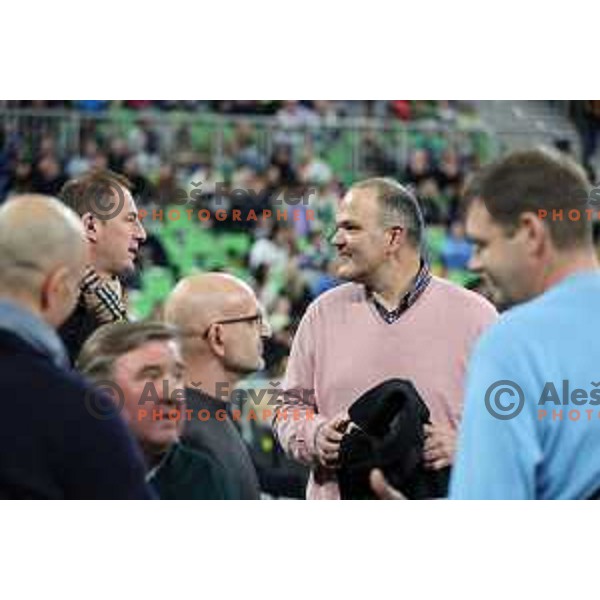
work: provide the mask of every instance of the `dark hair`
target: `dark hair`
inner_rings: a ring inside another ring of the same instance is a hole
[[[118,358],[150,342],[157,341],[179,340],[178,330],[164,323],[148,321],[139,322],[119,322],[105,325],[96,330],[87,340],[82,348],[76,363],[77,370],[94,380],[111,377],[114,364]]]
[[[383,225],[397,224],[398,218],[402,219],[403,224],[406,228],[408,240],[415,248],[419,248],[423,242],[424,226],[423,215],[418,201],[411,191],[393,179],[376,177],[359,182],[352,186],[351,190],[371,189],[375,191],[376,197],[381,210],[381,221]]]
[[[591,222],[585,218],[584,209],[590,190],[590,185],[582,168],[568,156],[550,148],[541,148],[532,150],[513,152],[487,167],[472,180],[464,195],[471,199],[480,199],[485,205],[494,221],[513,232],[518,226],[520,216],[526,212],[538,213],[540,209],[548,211],[544,222],[557,249],[571,248],[587,244],[591,241]],[[569,220],[568,210],[579,210],[580,220]],[[555,219],[552,211],[562,211],[561,217]]]
[[[120,186],[131,192],[133,186],[131,182],[124,176],[109,170],[94,170],[84,174],[80,177],[69,180],[65,183],[60,191],[58,196],[61,201],[81,216],[90,211],[96,204],[99,196],[112,196],[115,186]]]

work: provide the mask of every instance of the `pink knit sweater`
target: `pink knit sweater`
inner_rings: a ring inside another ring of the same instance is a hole
[[[411,379],[430,410],[433,423],[448,425],[457,430],[461,417],[465,371],[471,348],[482,330],[494,322],[497,315],[493,306],[482,297],[434,276],[427,288],[411,307],[393,324],[386,323],[367,299],[363,285],[351,283],[344,284],[324,294],[311,304],[303,318],[293,343],[284,385],[285,390],[314,390],[314,394],[304,393],[302,404],[294,394],[286,395],[283,405],[296,417],[274,420],[274,427],[285,451],[297,460],[313,466],[306,496],[310,499],[337,499],[339,493],[334,473],[317,467],[314,442],[317,426],[348,407],[363,393],[384,380],[395,377]]]

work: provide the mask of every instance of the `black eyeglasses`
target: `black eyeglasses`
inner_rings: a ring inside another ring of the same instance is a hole
[[[264,325],[263,315],[259,313],[258,314],[243,317],[239,317],[219,320],[215,321],[210,324],[202,335],[202,338],[207,339],[211,326],[218,324],[222,325],[225,324],[232,324],[245,322],[252,323],[256,323],[261,330]],[[189,333],[185,333],[182,335],[193,337],[201,334],[191,331]]]
[[[214,324],[227,324],[243,322],[256,322],[259,326],[263,324],[263,316],[259,312],[254,315],[221,320],[214,322]]]
[[[246,322],[251,323],[255,323],[259,329],[262,329],[264,322],[262,314],[258,313],[254,315],[220,320],[214,322],[209,325],[203,336],[206,339],[212,325],[217,324],[232,324]]]

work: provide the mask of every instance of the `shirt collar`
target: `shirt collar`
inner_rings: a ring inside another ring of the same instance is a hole
[[[64,368],[69,368],[69,362],[62,342],[55,330],[38,316],[14,303],[6,300],[0,300],[0,329],[13,333],[37,350],[50,357],[56,366]]]
[[[394,322],[415,303],[430,283],[432,276],[429,266],[425,260],[421,260],[421,266],[412,286],[403,296],[400,300],[398,307],[390,311],[375,298],[371,291],[367,290],[367,298],[372,301],[380,316],[388,323]]]
[[[145,481],[148,483],[152,483],[152,481],[157,475],[160,470],[163,469],[169,459],[177,452],[179,445],[179,441],[177,441],[163,454],[157,464],[148,470],[145,476]]]

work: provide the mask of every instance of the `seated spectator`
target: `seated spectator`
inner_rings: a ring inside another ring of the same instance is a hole
[[[458,154],[454,151],[448,148],[443,154],[438,167],[435,173],[435,178],[441,194],[449,201],[449,212],[450,220],[456,220],[460,197],[464,179],[464,175],[462,171]]]
[[[582,161],[584,166],[589,174],[593,172],[592,160],[596,152],[600,135],[600,100],[586,100],[584,101],[577,101],[581,106],[581,116],[579,132],[580,132],[582,151]]]
[[[314,154],[311,145],[307,145],[304,151],[298,168],[300,179],[304,184],[326,185],[331,181],[333,174],[329,165],[322,159]]]
[[[37,164],[32,177],[32,191],[43,195],[56,196],[60,191],[66,180],[59,162],[55,157],[48,155],[41,159]]]
[[[417,188],[417,195],[422,206],[426,221],[430,224],[441,224],[445,223],[448,216],[449,208],[446,198],[442,196],[436,182],[433,178],[422,179]]]
[[[14,168],[12,177],[10,177],[8,185],[8,196],[30,192],[33,188],[32,177],[33,172],[31,164],[26,161],[19,161]]]
[[[57,149],[55,140],[52,136],[48,135],[43,135],[39,142],[37,150],[38,150],[37,154],[35,158],[35,162],[38,163],[45,158],[50,158],[55,159],[57,156]]]
[[[323,272],[322,272],[314,279],[310,288],[311,296],[311,300],[313,300],[325,292],[341,284],[343,282],[336,276],[337,268],[334,261],[329,261],[326,266]]]
[[[271,160],[271,166],[276,168],[278,175],[278,180],[277,184],[280,186],[294,185],[298,179],[297,174],[293,166],[292,161],[291,148],[287,145],[279,145],[276,148]]]
[[[315,112],[303,104],[296,100],[290,100],[288,101],[283,101],[280,109],[276,115],[276,120],[278,124],[278,130],[275,134],[275,141],[280,144],[296,148],[300,147],[304,141],[305,135],[309,129],[313,129],[319,126],[320,119]]]
[[[113,171],[118,172],[122,172],[126,160],[130,152],[127,141],[120,137],[114,138],[110,141],[108,156],[108,168]]]
[[[284,269],[288,261],[290,252],[289,239],[291,230],[279,223],[275,222],[268,237],[264,237],[257,239],[250,250],[249,263],[251,270],[257,270],[261,265],[265,265],[271,269],[279,270]]]
[[[155,201],[161,206],[168,206],[174,202],[177,197],[177,192],[178,188],[175,170],[174,166],[170,163],[162,164],[158,172],[158,179],[156,183],[155,194]]]
[[[233,158],[235,165],[239,167],[249,167],[256,170],[260,170],[264,168],[265,164],[265,160],[256,143],[254,129],[251,123],[247,121],[239,121],[235,126],[233,139],[230,144],[229,153]]]
[[[83,149],[83,153],[72,156],[69,160],[66,167],[67,175],[72,178],[80,176],[91,169],[99,152],[99,148],[97,142],[93,139],[89,139],[84,142]]]
[[[415,149],[410,155],[408,164],[406,168],[403,181],[405,184],[409,184],[416,188],[424,181],[432,178],[433,172],[430,163],[429,156],[426,150],[422,149]]]
[[[108,165],[109,163],[107,155],[99,151],[93,158],[91,162],[91,166],[90,171],[103,171],[108,170]]]
[[[363,145],[364,163],[366,171],[373,176],[390,176],[395,174],[396,170],[396,164],[394,160],[379,138],[376,130],[371,129],[364,132],[363,137]]]
[[[449,229],[449,234],[444,243],[441,250],[441,260],[444,267],[447,271],[454,270],[467,270],[469,261],[472,254],[472,244],[466,239],[464,224],[460,221],[454,221]]]
[[[210,456],[181,443],[180,434],[185,416],[184,367],[176,331],[160,323],[139,322],[135,323],[117,323],[99,328],[85,343],[77,363],[78,369],[96,383],[109,381],[118,387],[122,404],[121,413],[144,453],[148,470],[146,479],[156,490],[160,499],[224,499],[228,497],[225,476]]]
[[[154,189],[150,182],[141,172],[139,166],[137,156],[128,156],[123,165],[122,171],[125,176],[132,184],[132,194],[141,205],[147,205],[154,197]]]

